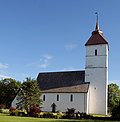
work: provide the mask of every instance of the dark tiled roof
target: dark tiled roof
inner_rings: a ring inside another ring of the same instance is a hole
[[[92,35],[89,39],[85,45],[85,46],[90,45],[104,44],[108,44],[108,43],[103,36],[103,34],[100,30],[96,30],[92,32]]]
[[[78,85],[66,87],[55,88],[41,91],[43,92],[41,93],[87,93],[88,92],[89,84],[90,83],[87,83],[85,84]]]
[[[43,73],[39,73],[38,78],[37,76],[37,80],[41,90],[43,91],[44,90],[52,89],[56,88],[65,87],[74,86],[82,84],[86,83],[85,82],[85,71],[68,71],[64,72],[53,72]]]

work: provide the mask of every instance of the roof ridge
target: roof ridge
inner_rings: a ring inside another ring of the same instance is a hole
[[[41,72],[38,74],[43,74],[56,73],[63,73],[76,72],[85,72],[85,70],[69,70],[71,71],[67,70],[69,71],[58,71],[48,72],[50,71],[46,72]]]

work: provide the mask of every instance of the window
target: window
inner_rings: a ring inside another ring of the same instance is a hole
[[[97,49],[95,49],[95,56],[97,56]]]
[[[59,101],[59,95],[57,93],[57,101]]]
[[[71,93],[70,98],[71,103],[73,100],[73,95]]]
[[[45,101],[45,95],[43,95],[43,101]]]

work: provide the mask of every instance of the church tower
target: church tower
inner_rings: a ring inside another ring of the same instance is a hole
[[[96,26],[94,31],[93,31],[91,36],[88,40],[85,45],[86,47],[86,58],[85,75],[85,82],[90,82],[89,90],[88,107],[88,113],[95,114],[107,114],[107,96],[108,92],[107,88],[108,82],[108,43],[105,39],[102,31],[100,31],[98,23],[98,15],[97,17]]]

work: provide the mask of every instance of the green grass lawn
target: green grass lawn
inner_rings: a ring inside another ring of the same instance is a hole
[[[11,116],[4,114],[0,114],[0,122],[95,122],[97,121],[89,120],[75,120],[61,119],[51,119],[39,118],[27,117],[23,117]],[[99,121],[96,122],[105,122],[103,121],[97,120]],[[110,122],[111,121],[104,121],[106,122]]]

